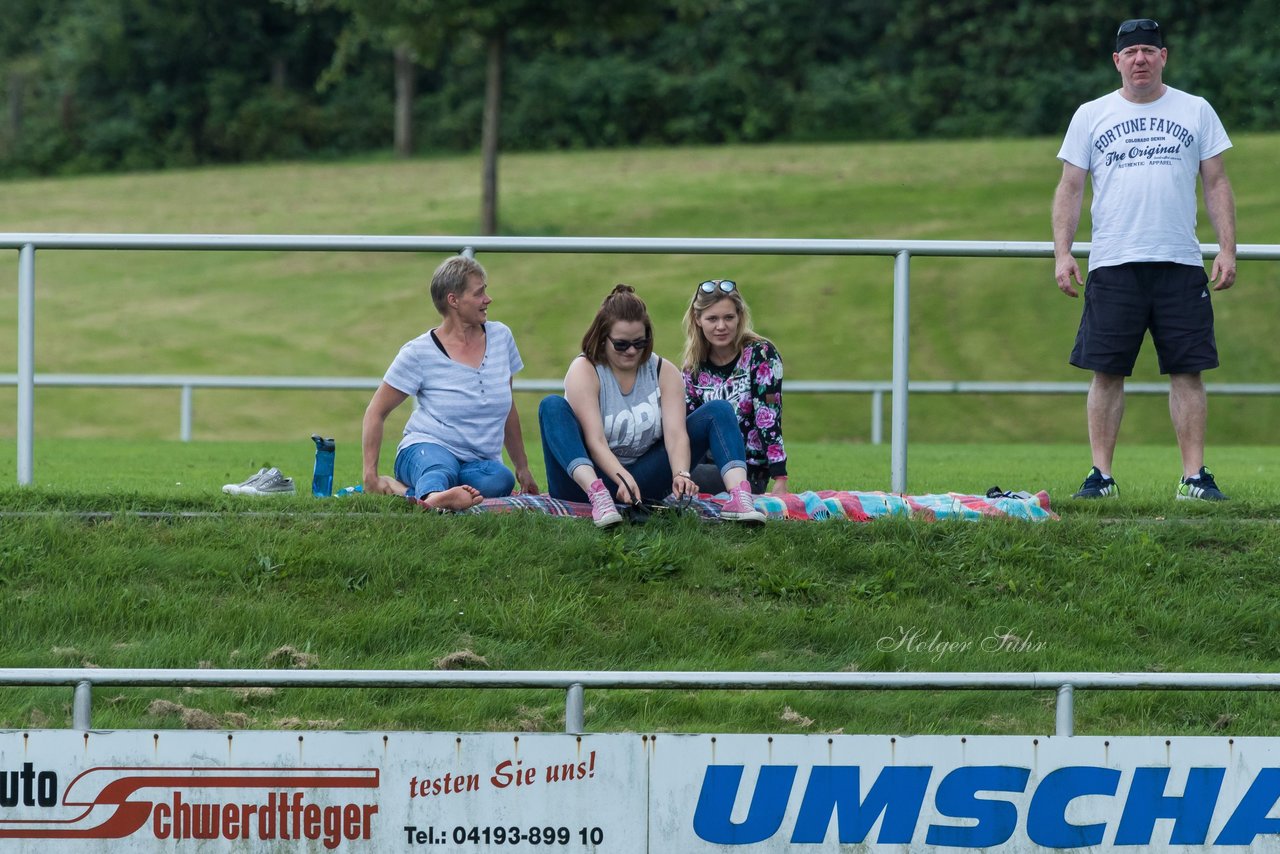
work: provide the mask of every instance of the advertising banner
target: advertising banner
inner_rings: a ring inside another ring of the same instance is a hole
[[[123,731],[113,732],[34,731],[0,733],[0,852],[256,852],[311,851],[408,852],[645,851],[645,758],[641,736],[533,734]]]
[[[477,852],[805,852],[973,850],[1028,851],[1250,850],[1280,852],[1280,739],[984,736],[716,735],[115,731],[0,731],[0,853],[13,852]]]

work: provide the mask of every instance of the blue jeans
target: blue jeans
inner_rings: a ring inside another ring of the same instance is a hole
[[[549,495],[560,500],[587,501],[586,495],[569,475],[580,465],[596,467],[586,451],[582,431],[574,413],[564,396],[553,395],[543,398],[539,408],[539,419]],[[733,407],[727,401],[710,401],[685,418],[692,460],[701,460],[709,450],[722,475],[734,467],[745,468],[745,449]],[[672,470],[664,444],[660,440],[626,468],[636,483],[644,499],[660,500],[671,494]],[[611,473],[596,472],[612,495],[616,495],[616,486]]]
[[[397,454],[394,469],[395,478],[408,486],[408,496],[419,498],[463,484],[473,486],[486,498],[507,496],[511,494],[515,484],[515,475],[499,460],[485,460],[462,462],[442,446],[430,443],[418,443],[407,447]]]

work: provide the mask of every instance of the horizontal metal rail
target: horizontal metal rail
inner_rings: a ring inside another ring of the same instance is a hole
[[[298,671],[259,670],[44,668],[0,668],[0,687],[73,686],[73,729],[90,730],[92,688],[96,686],[137,687],[413,688],[557,689],[566,691],[566,732],[583,732],[584,689],[821,690],[1054,690],[1057,698],[1056,731],[1058,735],[1073,735],[1073,694],[1079,690],[1163,690],[1280,691],[1280,673],[1019,672],[866,672],[492,671],[318,670]]]
[[[1054,258],[1053,244],[1046,241],[989,241],[773,238],[591,237],[304,235],[80,233],[0,233],[0,249],[19,249],[30,244],[34,249],[93,250],[419,252],[458,252],[468,249],[476,253],[620,254],[833,255],[896,256],[902,252],[929,257],[995,257]],[[1280,260],[1280,244],[1239,244],[1236,260]],[[1091,243],[1074,243],[1072,253],[1080,258],[1088,255]],[[1201,244],[1202,255],[1210,258],[1218,252],[1217,244]]]
[[[205,375],[35,374],[34,386],[73,388],[113,387],[118,388],[176,388],[180,390],[180,440],[190,442],[193,434],[194,389],[375,390],[381,380],[377,377],[231,376]],[[1090,385],[1086,382],[1014,381],[917,381],[908,382],[908,392],[915,394],[968,394],[1033,395],[1086,394]],[[884,396],[892,392],[893,385],[891,380],[791,380],[786,383],[786,394],[871,394],[870,439],[872,444],[882,444]],[[1280,383],[1221,383],[1205,385],[1209,395],[1280,396]],[[516,392],[560,392],[564,381],[554,379],[515,379],[514,386]],[[1127,393],[1142,395],[1166,395],[1170,389],[1167,383],[1133,382],[1126,385]],[[18,385],[18,374],[0,374],[0,386]]]

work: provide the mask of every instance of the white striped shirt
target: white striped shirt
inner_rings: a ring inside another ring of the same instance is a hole
[[[499,322],[489,320],[486,324],[486,353],[479,367],[473,368],[450,359],[433,340],[430,331],[406,343],[396,356],[382,380],[392,387],[417,399],[417,408],[408,420],[398,450],[424,441],[442,446],[462,462],[501,459],[505,424],[512,405],[511,378],[524,367],[510,328]]]

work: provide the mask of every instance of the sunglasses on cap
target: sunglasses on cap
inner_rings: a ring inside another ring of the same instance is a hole
[[[608,338],[615,351],[619,353],[626,353],[629,349],[634,349],[639,352],[644,350],[651,340],[646,337],[633,340],[623,340]]]
[[[736,289],[736,283],[732,280],[709,280],[701,282],[698,287],[699,291],[706,294],[713,294],[717,289],[721,292],[726,294],[733,293]]]
[[[1127,20],[1120,24],[1117,33],[1117,37],[1139,31],[1160,31],[1160,25],[1155,21],[1151,19],[1132,19]]]

